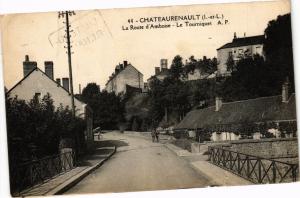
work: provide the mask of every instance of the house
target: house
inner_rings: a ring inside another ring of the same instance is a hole
[[[45,61],[45,73],[37,67],[37,63],[33,61],[29,61],[29,57],[27,54],[23,63],[23,78],[5,94],[10,97],[15,97],[26,101],[30,101],[33,97],[37,97],[38,99],[42,99],[44,95],[50,94],[53,101],[53,105],[57,108],[61,106],[61,105],[65,107],[67,106],[71,107],[71,95],[69,91],[69,78],[62,78],[63,85],[60,84],[60,80],[58,77],[57,81],[54,81],[53,62],[51,61]],[[93,141],[92,126],[92,114],[93,116],[92,110],[89,106],[76,98],[74,98],[75,110],[76,108],[75,114],[79,117],[85,119],[87,123],[87,128],[85,133],[87,141]]]
[[[109,79],[106,84],[105,90],[108,92],[114,92],[117,94],[125,94],[126,92],[126,85],[128,88],[128,86],[140,89],[141,91],[139,92],[142,92],[143,88],[144,88],[143,75],[142,73],[129,63],[126,61],[124,61],[123,64],[120,64],[115,67],[115,71],[109,78]]]
[[[166,59],[161,59],[160,62],[160,67],[155,67],[155,75],[151,76],[148,80],[147,78],[147,84],[150,85],[154,78],[158,79],[158,80],[162,81],[167,77],[168,77],[170,73],[168,67],[168,60]]]
[[[296,126],[297,123],[296,118],[295,94],[289,94],[288,91],[289,84],[285,83],[282,90],[282,95],[272,96],[233,102],[223,103],[221,98],[217,97],[216,100],[215,106],[211,106],[206,108],[193,110],[189,112],[179,124],[173,129],[180,133],[190,130],[194,130],[199,133],[199,137],[204,134],[209,134],[212,141],[235,140],[241,139],[244,134],[250,134],[256,139],[262,138],[266,131],[272,134],[276,137],[287,137],[296,136],[297,127]]]
[[[202,71],[201,68],[195,68],[194,70],[187,73],[187,77],[186,81],[198,80],[207,79],[215,78],[216,75],[214,74],[217,72],[211,73],[207,73]]]
[[[234,62],[236,62],[242,58],[249,57],[250,57],[256,54],[263,56],[263,45],[265,37],[262,35],[247,37],[244,34],[244,37],[240,38],[237,37],[235,32],[234,34],[234,38],[233,38],[232,42],[227,43],[219,48],[217,50],[217,58],[219,62],[218,65],[218,75],[225,75],[230,74],[230,72],[226,65],[227,61],[230,56],[232,57]]]

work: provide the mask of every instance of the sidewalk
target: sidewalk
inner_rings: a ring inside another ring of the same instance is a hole
[[[79,182],[86,176],[99,167],[107,160],[116,152],[116,146],[111,147],[104,147],[96,148],[93,154],[86,157],[81,161],[79,162],[79,166],[63,174],[59,175],[54,178],[49,180],[42,184],[34,187],[28,190],[23,191],[19,196],[43,196],[41,195],[47,196],[61,194],[66,191]]]
[[[190,165],[198,172],[202,175],[206,177],[210,182],[211,186],[230,186],[245,185],[249,185],[253,184],[253,183],[238,176],[232,173],[212,164],[207,161],[207,155],[203,155],[200,153],[191,153],[188,151],[180,148],[172,144],[166,144],[165,146],[176,154],[177,156],[182,157],[190,161]]]

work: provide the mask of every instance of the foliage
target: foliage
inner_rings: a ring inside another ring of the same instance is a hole
[[[234,55],[230,54],[226,62],[227,70],[227,71],[232,72],[235,70],[235,63],[233,57],[233,56]]]
[[[90,106],[93,110],[93,119],[94,127],[100,127],[103,129],[118,129],[120,123],[124,122],[124,118],[125,106],[120,96],[116,96],[114,92],[109,93],[105,90],[101,92],[100,93],[99,86],[94,83],[89,83],[83,90],[82,97],[81,95],[82,100]]]
[[[253,57],[247,57],[242,59],[235,63],[230,56],[227,62],[227,66],[232,73],[231,77],[225,79],[218,88],[218,92],[217,94],[222,96],[224,100],[229,101],[241,100],[280,94],[282,84],[286,79],[288,77],[291,84],[291,88],[294,89],[293,60],[292,46],[290,14],[282,16],[278,16],[278,18],[269,22],[268,26],[265,30],[264,52],[265,58],[255,54]]]
[[[84,89],[83,87],[82,96],[81,94],[82,100],[84,100],[85,101],[89,99],[90,98],[94,97],[96,95],[100,94],[100,86],[95,83],[89,83]]]
[[[266,96],[275,95],[279,93],[281,86],[276,86],[276,82],[272,73],[273,68],[266,64],[263,57],[259,56],[260,55],[255,55],[255,56],[243,59],[242,59],[235,64],[236,69],[232,73],[231,78],[227,78],[220,86],[218,94],[222,96],[226,101],[230,101],[241,100]]]
[[[6,107],[8,139],[9,152],[10,160],[13,164],[34,159],[59,153],[59,144],[61,139],[66,138],[72,139],[75,145],[72,145],[76,151],[83,150],[85,145],[84,133],[85,127],[86,129],[85,121],[79,118],[73,118],[72,113],[67,107],[60,107],[56,110],[51,97],[48,93],[40,100],[37,98],[33,98],[30,102],[26,102],[23,100],[19,100],[17,97],[13,98],[8,97],[6,100]]]
[[[272,68],[272,74],[275,80],[281,85],[286,78],[289,77],[291,83],[294,88],[293,55],[292,38],[291,23],[291,18],[290,13],[282,16],[278,16],[276,20],[273,20],[269,22],[267,27],[265,31],[264,54],[265,54],[267,64]]]
[[[191,56],[185,65],[184,68],[185,75],[188,75],[186,74],[190,73],[194,72],[195,69],[200,69],[202,73],[210,74],[216,71],[217,69],[217,60],[215,57],[211,59],[206,57],[207,56],[203,56],[203,59],[196,60],[194,56]]]
[[[183,73],[183,66],[184,66],[182,61],[182,57],[178,55],[176,56],[175,56],[172,62],[170,69],[170,78],[175,80],[179,80]]]
[[[199,104],[200,102],[209,98],[210,100],[214,95],[215,83],[208,80],[195,81],[192,86],[190,82],[185,81],[187,73],[192,72],[194,69],[199,68],[206,72],[212,72],[216,70],[217,61],[215,58],[211,59],[208,59],[204,56],[203,59],[197,60],[192,55],[188,62],[184,65],[180,56],[175,56],[172,62],[170,70],[171,74],[162,81],[161,81],[154,77],[149,85],[150,89],[149,93],[150,101],[150,112],[148,117],[152,119],[150,122],[152,127],[157,127],[164,117],[168,116],[172,113],[177,115],[177,122],[181,120],[190,109],[194,106]]]

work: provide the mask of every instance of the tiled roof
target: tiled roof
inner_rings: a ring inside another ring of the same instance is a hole
[[[265,39],[264,35],[257,35],[259,36],[246,37],[233,39],[233,41],[224,45],[217,49],[218,50],[228,48],[238,47],[243,46],[254,45],[259,44],[263,44],[264,39]]]
[[[290,120],[296,120],[296,115],[295,94],[292,94],[290,98],[288,103],[283,103],[280,95],[276,96],[267,97],[263,97],[255,99],[226,103],[224,103],[219,111],[215,111],[215,105],[207,108],[195,110],[190,111],[185,117],[175,128],[180,129],[186,128],[188,129],[199,128],[203,128],[220,124],[228,124],[251,123],[260,122]]]

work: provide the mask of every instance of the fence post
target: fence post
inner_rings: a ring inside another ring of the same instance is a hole
[[[211,159],[212,151],[210,150],[212,150],[210,146],[208,148],[209,159],[207,160],[211,161]]]
[[[293,182],[296,182],[297,180],[297,165],[293,165],[292,168],[292,174]]]
[[[250,167],[249,156],[246,156],[247,164],[247,177],[250,178]]]
[[[273,161],[272,164],[273,180],[273,183],[276,183],[276,176],[277,178],[276,173],[275,161]]]
[[[257,159],[258,163],[258,182],[261,183],[262,183],[261,169],[261,165],[262,167],[261,162],[262,164],[261,160],[262,159]]]
[[[241,155],[237,154],[238,166],[238,173],[241,174],[240,165],[240,156]]]

